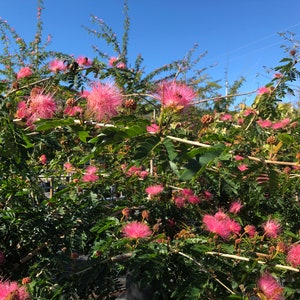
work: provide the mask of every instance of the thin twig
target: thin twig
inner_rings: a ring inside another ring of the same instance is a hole
[[[30,87],[36,85],[40,83],[42,83],[51,79],[51,77],[47,78],[46,78],[33,82],[23,86],[16,89],[14,89],[8,92],[5,96],[6,97],[16,92]]]
[[[254,161],[261,162],[268,164],[286,165],[289,166],[299,166],[299,163],[297,162],[275,161],[277,160],[266,160],[263,158],[259,158],[251,156],[244,157]],[[167,136],[167,138],[177,141],[192,145],[196,146],[209,148],[214,146],[208,144],[200,143],[200,142],[183,139],[171,136]]]
[[[180,251],[173,251],[176,253],[182,256],[187,258],[192,261],[197,265],[198,265],[203,272],[208,273],[212,276],[212,278],[225,288],[228,291],[232,294],[235,294],[235,292],[233,291],[217,278],[215,274],[213,274],[207,270],[203,268],[202,264],[201,264],[196,260],[192,257]]]
[[[166,136],[167,138],[177,141],[192,145],[203,147],[208,147],[206,148],[212,147],[211,145],[198,142],[185,139],[183,139],[171,136]]]
[[[206,254],[211,255],[224,257],[228,258],[235,259],[243,261],[250,261],[250,258],[236,255],[229,254],[216,252],[210,251],[211,252],[206,252]],[[300,271],[299,269],[288,266],[277,264],[276,263],[275,267],[280,269],[294,271],[294,272],[298,272]],[[257,263],[262,264],[266,264],[266,262],[258,260],[257,259]]]
[[[243,93],[233,94],[232,94],[224,96],[220,96],[216,97],[208,98],[196,101],[193,101],[193,104],[197,104],[205,102],[214,101],[224,98],[229,97],[234,97],[246,95],[255,93],[258,91],[256,90],[252,91]]]

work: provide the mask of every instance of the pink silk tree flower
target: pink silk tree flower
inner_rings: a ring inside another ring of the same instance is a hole
[[[256,235],[257,232],[255,226],[251,225],[246,225],[244,228],[245,233],[247,233],[251,239],[252,238]]]
[[[67,163],[63,163],[65,164],[63,165],[65,170],[69,173],[74,171],[74,167],[73,166],[70,162],[65,162]]]
[[[86,169],[85,173],[82,178],[82,181],[85,182],[94,182],[98,180],[99,178],[100,177],[96,174],[98,170],[98,168],[94,166],[88,166]]]
[[[135,239],[144,238],[150,237],[152,233],[148,225],[147,224],[135,221],[130,223],[129,223],[124,226],[121,231],[124,237]]]
[[[203,194],[203,195],[205,199],[205,200],[209,200],[213,199],[213,194],[212,193],[208,191],[204,191]]]
[[[262,95],[263,94],[267,94],[271,92],[270,88],[266,87],[261,87],[257,90],[257,94]]]
[[[160,101],[165,108],[171,108],[177,111],[181,111],[182,109],[186,108],[192,104],[192,100],[196,97],[196,94],[192,88],[183,83],[179,83],[175,81],[164,81],[159,83],[156,90],[154,97]]]
[[[17,110],[15,115],[17,118],[24,119],[28,118],[30,115],[30,113],[27,105],[25,101],[22,101],[18,103]]]
[[[118,58],[116,57],[111,57],[108,62],[109,66],[114,67],[116,63],[118,60]]]
[[[183,208],[185,206],[186,202],[186,198],[182,196],[175,196],[173,200],[175,204],[178,208]]]
[[[121,106],[123,98],[119,90],[114,83],[96,83],[90,93],[87,97],[87,107],[89,111],[95,118],[98,121],[106,120],[118,114],[118,108]]]
[[[266,299],[279,300],[283,300],[282,296],[284,289],[271,274],[270,274],[266,272],[261,275],[261,276],[258,282],[258,286],[259,290],[266,298]]]
[[[17,282],[13,281],[2,281],[1,279],[0,284],[0,299],[9,299],[26,300],[30,299],[30,295],[29,294],[24,286],[20,286]]]
[[[62,60],[54,59],[56,60],[54,60],[50,62],[49,63],[49,70],[52,72],[58,73],[60,71],[65,71],[67,68],[65,64]]]
[[[279,233],[281,229],[281,226],[279,222],[275,220],[269,220],[262,225],[262,226],[264,230],[264,234],[268,237],[273,238],[277,238]]]
[[[246,171],[247,169],[248,171],[248,165],[244,164],[242,164],[238,166],[238,169],[242,172]]]
[[[158,125],[154,123],[152,123],[152,124],[146,127],[147,132],[150,133],[155,134],[159,132],[160,130],[160,129],[159,125]]]
[[[19,79],[31,76],[32,74],[32,70],[28,67],[24,67],[22,68],[21,68],[17,74],[17,79]]]
[[[242,202],[236,201],[235,201],[231,203],[229,210],[229,212],[234,214],[238,214],[243,206],[241,203]]]
[[[200,198],[198,196],[194,195],[190,195],[187,197],[187,201],[192,204],[197,204],[201,202]]]
[[[278,122],[276,122],[272,125],[272,129],[276,130],[279,129],[285,128],[290,122],[291,120],[288,118],[286,118]]]
[[[244,116],[246,117],[252,114],[257,114],[257,112],[253,109],[246,109],[243,113]]]
[[[228,121],[231,121],[232,119],[232,115],[227,113],[225,113],[221,115],[220,118],[221,121],[226,121],[224,122]]]
[[[234,158],[236,161],[244,160],[244,157],[239,155],[235,155]]]
[[[300,266],[300,244],[295,245],[291,246],[289,250],[288,251],[286,261],[292,265],[292,266],[296,268]]]
[[[126,64],[124,62],[120,62],[118,63],[117,63],[116,67],[120,69],[126,69]]]
[[[47,158],[45,154],[42,154],[39,158],[39,162],[44,165],[46,164],[47,160]]]
[[[83,111],[82,107],[78,106],[67,106],[64,110],[64,114],[70,116],[77,116],[81,115]]]
[[[146,192],[150,198],[153,196],[160,194],[164,189],[164,188],[161,184],[159,185],[154,185],[150,186],[145,189]]]
[[[226,220],[230,217],[220,209],[219,211],[215,213],[214,217],[218,220],[220,221],[225,220]]]
[[[257,124],[262,128],[271,128],[272,126],[272,121],[268,120],[264,120],[260,119],[257,121]]]
[[[224,226],[224,222],[220,220],[219,220],[214,216],[206,214],[203,218],[203,222],[205,226],[206,230],[207,230],[212,233],[216,234],[225,239],[227,239],[230,235],[231,232],[227,226]]]
[[[49,119],[53,117],[57,108],[54,100],[50,94],[37,94],[33,97],[30,97],[30,99],[29,110],[31,114],[30,118],[32,122],[36,121],[38,118]]]
[[[88,57],[80,56],[76,59],[76,62],[81,66],[91,66],[92,64],[92,62]]]
[[[227,223],[225,223],[228,228],[229,229],[231,233],[236,234],[240,234],[241,228],[240,224],[236,221],[231,219],[229,219],[225,221]]]

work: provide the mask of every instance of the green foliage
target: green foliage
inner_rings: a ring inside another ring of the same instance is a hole
[[[196,46],[182,59],[163,66],[147,74],[143,71],[141,55],[137,57],[132,68],[128,59],[129,16],[127,2],[124,3],[124,36],[120,44],[112,29],[96,16],[91,20],[99,26],[99,32],[89,31],[107,42],[118,55],[116,63],[125,63],[121,67],[106,64],[109,57],[100,51],[96,51],[97,57],[87,66],[81,66],[67,55],[46,50],[42,40],[42,22],[39,15],[37,26],[37,39],[28,45],[20,39],[15,55],[7,56],[11,44],[4,37],[8,34],[18,37],[8,24],[1,21],[3,52],[0,56],[0,64],[11,66],[0,73],[6,79],[1,83],[0,142],[0,250],[5,258],[0,264],[1,276],[21,283],[23,278],[30,277],[31,281],[26,285],[32,299],[115,299],[126,289],[148,290],[154,299],[251,299],[263,296],[257,281],[266,270],[283,285],[285,299],[299,299],[299,264],[292,265],[287,257],[291,248],[299,242],[300,217],[299,194],[299,109],[281,101],[286,94],[293,94],[292,83],[299,78],[296,54],[283,59],[274,70],[282,74],[265,86],[265,91],[256,96],[252,105],[235,110],[230,109],[244,78],[232,84],[228,98],[202,109],[198,106],[168,105],[153,95],[158,83],[167,80],[193,87],[199,99],[213,95],[219,84],[209,80],[197,66],[203,55],[192,59]],[[103,82],[107,79],[114,81],[124,99],[118,115],[95,120],[83,92],[89,90],[93,81]],[[22,102],[28,110],[32,103],[37,87],[44,94],[52,95],[56,102],[55,115],[28,122],[27,114],[18,114]],[[151,233],[141,237],[133,237],[125,232],[124,225],[145,224]],[[230,234],[221,235],[226,223],[214,228],[205,223],[204,216],[231,222]],[[54,57],[65,61],[67,69],[53,73],[47,67],[47,60]],[[16,71],[29,62],[33,72],[31,76],[16,80]],[[268,220],[277,221],[281,230],[270,235],[263,226]],[[149,187],[162,189],[156,195],[146,191]],[[66,114],[66,108],[79,108],[76,114]],[[232,210],[232,204],[242,204],[240,209]],[[184,95],[173,94],[174,98],[181,100]],[[248,231],[250,225],[255,227],[255,234]]]

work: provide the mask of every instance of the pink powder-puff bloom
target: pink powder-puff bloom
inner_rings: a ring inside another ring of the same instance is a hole
[[[89,96],[90,92],[90,91],[85,90],[81,92],[80,95],[81,98],[87,98]]]
[[[287,260],[288,264],[289,263],[294,267],[299,267],[300,265],[300,244],[297,244],[297,245],[290,246],[292,247],[288,250],[286,261]]]
[[[136,175],[137,176],[139,175],[142,169],[142,167],[133,166],[131,167],[126,171],[126,175],[129,177]]]
[[[239,155],[235,155],[234,158],[236,161],[244,160],[244,157]]]
[[[154,123],[152,123],[152,124],[146,127],[147,132],[150,133],[155,134],[159,132],[160,130],[160,129],[159,125],[158,125]]]
[[[78,106],[67,106],[64,110],[64,114],[70,116],[76,116],[81,115],[83,111],[82,107]]]
[[[45,154],[42,154],[39,158],[39,162],[44,165],[46,164],[47,160],[47,158]]]
[[[116,63],[118,60],[118,58],[116,57],[111,57],[108,62],[109,66],[114,67]]]
[[[256,234],[257,232],[255,226],[251,225],[247,225],[244,227],[244,231],[248,234],[250,238],[253,238]]]
[[[247,169],[248,171],[248,165],[244,164],[242,164],[238,166],[238,169],[242,172],[246,171]]]
[[[164,189],[165,188],[161,185],[152,185],[154,186],[150,186],[145,189],[146,192],[150,198],[153,196],[160,194]]]
[[[227,226],[230,231],[231,232],[235,234],[240,234],[241,228],[240,224],[236,221],[231,219],[229,219],[225,221],[225,225]]]
[[[213,198],[213,194],[212,193],[208,191],[204,191],[203,193],[203,197],[204,195],[205,200],[211,200]]]
[[[272,121],[268,120],[264,120],[260,119],[261,120],[257,120],[257,124],[262,128],[271,128],[272,126]]]
[[[219,210],[219,211],[215,213],[214,217],[218,220],[221,221],[229,219],[228,215],[221,210]]]
[[[85,173],[82,178],[82,181],[85,182],[94,182],[98,180],[99,178],[100,177],[96,174],[98,170],[98,168],[94,166],[88,166],[86,169]]]
[[[80,56],[76,59],[76,62],[81,66],[91,66],[92,64],[92,62],[88,57]]]
[[[192,204],[197,204],[201,202],[200,198],[198,196],[194,195],[191,195],[187,197],[187,201]]]
[[[13,281],[0,281],[0,298],[1,300],[10,299],[27,300],[30,298],[29,294],[24,286],[20,286],[17,282]]]
[[[136,239],[141,238],[145,238],[151,236],[152,233],[148,225],[144,223],[138,222],[135,221],[127,224],[123,227],[122,231],[121,231],[124,237]]]
[[[203,222],[207,230],[212,233],[216,234],[225,239],[227,239],[230,235],[230,231],[228,227],[229,226],[223,226],[226,225],[223,221],[218,220],[215,216],[209,215],[204,215],[203,220]]]
[[[86,168],[86,173],[89,174],[93,174],[97,173],[98,169],[97,167],[91,165]]]
[[[66,169],[66,172],[70,173],[74,171],[74,167],[73,166],[70,162],[66,162],[65,164],[64,162],[64,166],[63,164],[65,171]]]
[[[295,121],[291,123],[290,122],[290,127],[293,128],[294,128],[299,124],[297,123],[299,122]]]
[[[114,83],[96,83],[87,98],[87,107],[89,111],[93,114],[97,121],[104,120],[117,115],[118,109],[122,103],[122,96],[119,90]]]
[[[148,171],[144,170],[143,170],[138,174],[139,178],[144,179],[148,177],[149,173]]]
[[[246,117],[252,114],[256,114],[256,111],[253,109],[246,109],[243,113],[244,116]]]
[[[279,129],[285,128],[290,122],[291,120],[288,118],[286,118],[278,122],[276,122],[272,125],[272,129],[276,130]]]
[[[261,276],[258,282],[258,287],[260,292],[267,298],[264,299],[276,300],[285,299],[282,296],[284,289],[271,274],[270,274],[266,272],[261,275]]]
[[[183,83],[179,83],[175,81],[164,81],[157,85],[156,94],[155,92],[154,97],[162,103],[163,107],[170,108],[175,109],[173,110],[179,111],[191,105],[192,101],[196,96],[196,94],[192,88]]]
[[[220,117],[220,120],[223,121],[227,122],[225,121],[231,121],[232,119],[232,115],[227,113],[224,114],[223,113]]]
[[[244,119],[242,118],[238,118],[237,120],[237,124],[240,125],[242,125],[244,123]]]
[[[186,202],[186,198],[182,196],[175,196],[173,200],[175,204],[178,208],[181,208],[185,206]]]
[[[274,238],[278,237],[278,235],[281,229],[281,226],[279,222],[275,220],[269,220],[262,225],[262,226],[264,230],[264,233],[267,237]]]
[[[17,110],[15,116],[18,118],[23,119],[27,119],[30,115],[30,113],[27,105],[25,101],[22,101],[18,103]]]
[[[274,75],[275,76],[273,77],[278,79],[283,77],[283,74],[279,73],[275,73]]]
[[[51,72],[55,72],[56,73],[60,71],[65,71],[67,67],[66,67],[65,63],[61,60],[56,59],[50,62],[49,63],[49,69]]]
[[[191,204],[197,204],[201,202],[199,197],[195,195],[193,191],[191,189],[185,188],[177,192],[175,199],[174,197],[174,200],[175,204],[179,207],[183,207],[187,202]]]
[[[31,124],[40,118],[47,119],[49,119],[53,117],[55,113],[57,107],[55,102],[51,95],[47,94],[43,94],[39,93],[41,94],[37,94],[30,98],[29,111],[31,115],[28,119],[28,124]]]
[[[22,68],[21,68],[17,74],[17,79],[19,79],[31,76],[32,74],[32,70],[28,67],[24,67]]]
[[[126,64],[124,62],[120,62],[118,63],[117,63],[116,67],[119,69],[126,69]]]
[[[229,210],[229,212],[234,214],[238,214],[243,206],[241,203],[242,202],[236,201],[235,201],[231,203]]]
[[[270,88],[266,87],[261,87],[257,90],[257,94],[262,95],[263,94],[267,94],[271,92]]]
[[[194,195],[194,193],[191,189],[185,188],[181,190],[180,193],[181,194],[186,197]]]

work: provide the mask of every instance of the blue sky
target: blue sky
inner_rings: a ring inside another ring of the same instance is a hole
[[[195,43],[199,44],[196,54],[208,52],[198,65],[199,68],[208,68],[206,72],[215,80],[220,80],[220,84],[225,86],[226,72],[229,84],[243,75],[248,82],[240,89],[240,93],[253,90],[263,85],[271,80],[273,74],[266,74],[264,67],[273,67],[278,65],[280,59],[286,55],[280,46],[287,43],[277,33],[291,31],[299,37],[300,31],[300,0],[285,1],[279,0],[153,0],[128,0],[131,22],[129,41],[129,57],[132,64],[139,53],[143,56],[146,70],[150,70],[177,59],[183,58],[187,51],[192,48]],[[49,49],[56,50],[76,55],[95,56],[91,46],[96,45],[112,56],[115,54],[112,49],[106,49],[105,44],[87,33],[83,26],[94,27],[90,20],[92,14],[102,19],[116,31],[118,37],[122,38],[123,28],[123,0],[44,0],[45,9],[43,13],[45,39],[48,34],[52,34],[53,40]],[[0,15],[5,20],[27,41],[33,40],[35,32],[37,0],[11,0],[2,1]]]

